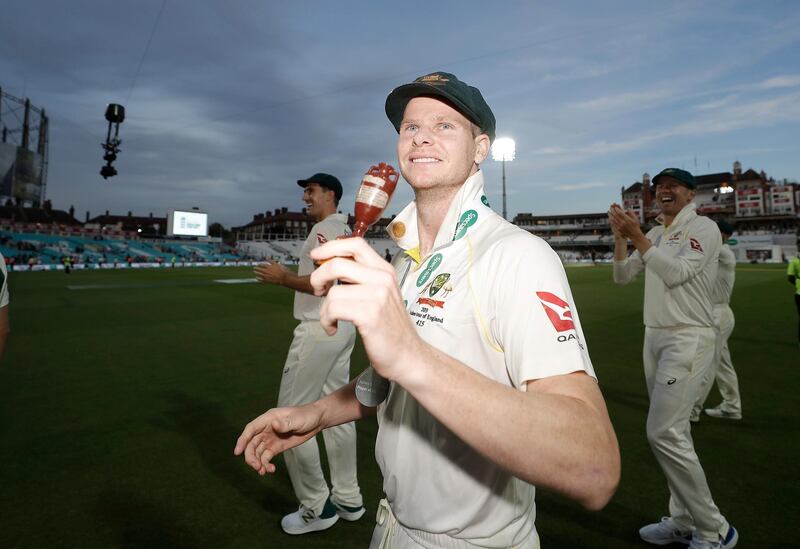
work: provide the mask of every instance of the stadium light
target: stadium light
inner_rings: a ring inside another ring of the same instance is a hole
[[[515,142],[512,138],[506,137],[502,137],[496,139],[492,146],[492,152],[493,160],[502,162],[502,184],[503,218],[507,220],[506,198],[505,165],[505,161],[513,161],[515,157]]]

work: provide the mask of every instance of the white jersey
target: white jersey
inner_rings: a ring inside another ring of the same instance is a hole
[[[526,381],[580,371],[595,376],[565,272],[559,258],[544,241],[511,224],[491,210],[483,193],[483,179],[480,171],[468,179],[455,196],[428,257],[419,258],[416,203],[407,206],[386,229],[405,253],[398,254],[394,263],[408,312],[421,338],[481,374],[508,387],[524,391]],[[376,456],[384,477],[384,490],[395,516],[404,527],[468,540],[483,547],[510,547],[535,534],[535,488],[486,459],[442,425],[399,385],[394,384],[386,401],[378,409],[379,429],[376,444]]]
[[[314,262],[310,257],[310,252],[318,246],[326,242],[351,233],[350,229],[346,224],[348,217],[344,214],[335,213],[328,216],[313,226],[300,252],[298,271],[298,276],[308,276],[315,270]],[[296,291],[295,294],[293,311],[295,319],[302,321],[319,320],[319,313],[323,298],[302,292]]]
[[[735,280],[735,274],[736,260],[735,255],[727,244],[723,244],[720,250],[718,265],[718,270],[712,294],[712,303],[715,305],[728,305],[730,301]]]
[[[636,250],[626,259],[613,261],[614,281],[619,284],[626,284],[635,278],[642,270],[646,269],[644,306],[643,311],[645,326],[652,328],[668,328],[692,326],[714,327],[711,297],[717,274],[717,266],[721,245],[721,236],[716,224],[710,219],[696,214],[694,203],[690,203],[681,210],[669,227],[658,225],[651,229],[646,235],[653,245],[643,256]]]
[[[0,253],[0,276],[2,277],[2,281],[0,281],[0,308],[8,306],[9,302],[8,282],[8,278],[7,267],[3,256]]]

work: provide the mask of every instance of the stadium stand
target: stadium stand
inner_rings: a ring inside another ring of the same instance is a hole
[[[730,244],[739,262],[781,262],[797,253],[800,204],[800,184],[786,181],[776,181],[765,174],[751,169],[744,171],[738,161],[733,164],[733,171],[701,175],[696,175],[698,186],[695,202],[698,206],[698,212],[715,220],[726,218],[737,230]],[[535,216],[529,213],[518,214],[514,219],[514,223],[547,241],[565,262],[581,262],[593,254],[596,261],[606,261],[612,258],[614,241],[605,212],[596,213]],[[621,189],[621,202],[625,208],[637,213],[646,229],[652,227],[659,212],[649,174],[644,173],[641,180]]]

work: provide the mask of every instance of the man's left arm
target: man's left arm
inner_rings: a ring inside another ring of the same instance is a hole
[[[337,320],[353,321],[359,331],[372,364],[382,376],[401,385],[442,424],[486,457],[527,482],[565,494],[591,509],[600,509],[609,501],[619,481],[620,463],[618,444],[597,383],[578,366],[566,373],[526,382],[526,392],[493,381],[425,342],[418,335],[403,304],[394,270],[361,239],[349,239],[329,243],[311,253],[315,259],[337,258],[326,262],[312,274],[311,280],[318,295],[330,289],[321,311],[321,324],[329,334],[335,332]],[[351,283],[330,287],[338,279]]]
[[[449,356],[423,343],[417,354],[416,363],[394,381],[400,384],[434,416],[456,435],[485,456],[518,477],[538,487],[551,489],[576,500],[588,509],[599,510],[608,502],[616,489],[620,476],[620,458],[618,444],[603,398],[596,381],[584,372],[576,372],[529,381],[525,392],[504,386],[480,374]]]

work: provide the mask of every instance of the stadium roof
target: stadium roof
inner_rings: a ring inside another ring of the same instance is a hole
[[[61,225],[80,226],[81,222],[77,220],[68,212],[61,210],[54,210],[50,208],[24,208],[16,206],[0,206],[0,219],[9,220],[13,222],[22,223],[61,224]]]

